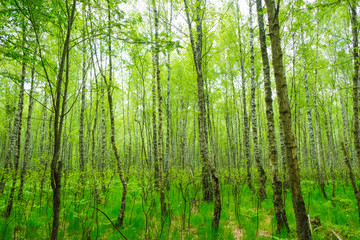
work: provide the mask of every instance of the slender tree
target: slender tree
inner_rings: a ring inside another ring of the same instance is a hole
[[[161,210],[162,216],[166,215],[166,208],[164,188],[163,181],[163,176],[162,172],[163,166],[163,145],[162,114],[162,104],[163,100],[161,90],[160,68],[159,59],[159,55],[160,51],[159,46],[159,21],[158,12],[155,0],[151,3],[153,4],[155,31],[154,61],[156,72],[156,83],[157,87],[158,105],[158,128],[157,151],[158,149],[157,159],[155,159],[155,164],[158,171],[158,181],[160,194]]]
[[[347,0],[349,1],[349,5],[351,16],[351,27],[352,31],[353,49],[354,70],[353,81],[353,126],[354,144],[355,150],[358,166],[360,169],[360,155],[359,132],[359,95],[358,91],[359,73],[359,48],[358,31],[357,8],[357,1],[351,0]]]
[[[212,223],[212,229],[218,230],[221,212],[220,182],[217,174],[215,169],[210,162],[208,148],[207,130],[205,106],[204,83],[203,79],[202,60],[202,40],[203,36],[202,29],[202,23],[205,12],[204,13],[205,9],[201,6],[204,4],[201,0],[196,0],[196,27],[197,39],[196,44],[193,35],[188,4],[186,0],[184,0],[186,19],[188,26],[189,33],[191,46],[197,75],[197,89],[199,113],[199,129],[200,149],[201,155],[203,162],[203,169],[202,176],[203,180],[204,200],[208,201],[212,199],[213,195],[212,188],[210,184],[208,173],[210,172],[212,179],[214,183],[214,195],[215,199],[214,210],[214,215]]]
[[[274,0],[265,0],[268,13],[269,32],[271,43],[272,58],[275,77],[276,89],[280,116],[280,120],[283,124],[287,161],[287,165],[289,173],[289,179],[296,222],[297,232],[297,236],[299,240],[312,239],[308,217],[306,213],[305,204],[302,195],[300,181],[299,167],[297,157],[297,150],[294,135],[292,130],[291,113],[284,69],[282,51],[281,45],[280,28],[278,16],[279,12],[279,5],[276,6]]]
[[[304,69],[305,69],[304,74],[304,81],[306,96],[307,112],[308,124],[308,128],[310,144],[309,149],[310,147],[311,161],[312,165],[315,167],[318,183],[321,190],[321,192],[324,198],[327,198],[325,190],[325,186],[319,162],[320,161],[315,143],[315,139],[313,126],[312,113],[310,103],[310,94],[309,90],[307,66],[306,63],[307,63],[305,55],[305,53],[303,57]],[[302,36],[302,41],[304,41],[304,36]]]
[[[170,66],[171,60],[171,56],[170,52],[167,52],[167,85],[166,106],[166,151],[164,169],[164,183],[167,188],[169,188],[169,167],[170,155],[170,151],[171,131],[170,133],[171,125],[171,120],[170,101],[171,97],[170,96],[170,87],[171,71]],[[170,40],[171,38],[172,30],[171,26],[172,22],[172,13],[173,9],[172,0],[170,0],[169,20],[169,25],[166,25],[167,35],[168,33]]]
[[[250,37],[251,71],[251,114],[252,127],[253,141],[253,149],[255,162],[260,176],[259,187],[258,193],[261,200],[266,200],[267,196],[265,188],[266,186],[267,177],[261,162],[260,159],[258,139],[258,131],[256,107],[255,96],[255,70],[254,63],[255,59],[254,50],[254,43],[253,23],[252,17],[253,17],[252,11],[253,1],[251,0],[249,2],[249,11]]]
[[[59,70],[55,87],[56,93],[53,99],[54,115],[54,131],[53,154],[51,162],[51,185],[53,192],[53,219],[51,236],[51,240],[56,240],[58,236],[60,214],[61,200],[61,183],[63,163],[60,159],[61,144],[61,140],[66,107],[68,89],[69,75],[69,52],[70,38],[72,26],[75,18],[76,4],[76,0],[74,0],[71,8],[71,12],[68,12],[68,21],[66,37],[64,44],[60,62]],[[63,77],[64,69],[66,66],[66,70],[65,83]],[[41,47],[38,52],[41,53]],[[34,29],[35,27],[34,23],[33,25]],[[64,88],[62,86],[64,82]],[[45,67],[43,64],[45,72]]]
[[[16,185],[19,166],[20,153],[21,147],[21,141],[22,119],[24,103],[24,91],[25,91],[24,87],[26,75],[26,70],[27,64],[23,58],[22,65],[20,88],[18,103],[17,109],[14,121],[13,131],[12,135],[13,139],[10,139],[10,146],[9,151],[15,151],[13,152],[8,152],[7,158],[6,160],[6,164],[10,164],[13,156],[14,162],[14,168],[12,174],[11,173],[12,179],[12,184],[9,198],[5,212],[5,216],[6,218],[10,217],[13,205]],[[26,29],[25,23],[23,23],[22,30],[22,36],[23,34],[22,43],[23,50],[22,55],[24,59],[26,54],[25,49],[26,34],[25,36]]]
[[[18,194],[18,200],[21,200],[23,195],[23,189],[24,187],[26,174],[29,161],[31,158],[31,142],[32,130],[31,132],[32,124],[32,118],[34,102],[34,97],[33,97],[35,85],[35,64],[34,62],[32,67],[31,74],[31,79],[29,97],[28,113],[26,131],[25,135],[24,152],[23,165],[21,170],[20,179],[20,184]],[[34,57],[35,55],[36,57],[36,51],[35,53]]]
[[[246,86],[245,71],[245,56],[243,50],[243,46],[241,36],[240,23],[240,11],[239,2],[237,1],[236,9],[237,27],[237,32],[239,44],[240,69],[241,73],[242,96],[243,108],[243,117],[244,129],[243,136],[245,148],[246,169],[247,173],[247,180],[249,188],[255,193],[255,189],[252,182],[252,171],[251,173],[252,165],[251,156],[250,152],[249,129],[249,125],[247,109],[246,98],[246,91],[245,84]]]
[[[265,97],[266,109],[267,129],[269,152],[269,158],[271,165],[272,182],[273,192],[273,201],[276,219],[277,221],[277,232],[280,232],[284,228],[289,232],[289,228],[282,196],[282,183],[279,175],[278,166],[278,153],[276,148],[275,125],[274,120],[273,105],[269,62],[267,50],[266,37],[264,23],[263,10],[261,0],[256,0],[257,14],[258,23],[259,29],[259,35],[263,68],[264,79]]]
[[[81,92],[80,112],[79,119],[79,158],[80,174],[81,184],[84,185],[85,183],[84,179],[85,161],[85,157],[84,136],[84,117],[85,105],[86,73],[86,53],[85,49],[86,45],[85,32],[85,25],[82,30],[83,45],[82,46],[82,75],[81,88],[80,86]],[[83,6],[82,9],[84,17],[85,17],[85,2],[83,2]],[[84,26],[86,22],[86,20],[85,19],[84,22]]]
[[[116,223],[117,226],[122,226],[124,221],[126,205],[127,189],[127,180],[123,173],[122,165],[116,144],[115,137],[115,122],[113,104],[113,100],[111,91],[111,87],[113,83],[113,75],[112,70],[113,72],[112,63],[112,52],[111,29],[111,4],[110,0],[108,0],[108,40],[109,62],[109,83],[104,76],[107,92],[110,116],[110,125],[111,123],[110,135],[111,143],[114,155],[115,155],[118,174],[123,188],[120,211]]]

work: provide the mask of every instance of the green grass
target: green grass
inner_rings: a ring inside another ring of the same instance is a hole
[[[201,183],[201,177],[191,178],[188,173],[176,172],[177,177],[170,180],[171,184],[170,189],[166,194],[166,199],[170,215],[162,225],[160,209],[159,195],[150,185],[149,175],[145,175],[145,185],[137,172],[132,172],[129,180],[126,212],[124,225],[120,230],[129,239],[255,239],[296,239],[294,214],[292,208],[291,195],[289,189],[286,195],[285,205],[291,233],[275,234],[276,222],[273,208],[271,183],[268,181],[267,190],[268,198],[260,203],[256,195],[251,192],[244,182],[239,186],[238,205],[239,215],[235,216],[235,205],[233,189],[233,185],[222,180],[221,191],[222,197],[222,209],[220,225],[218,231],[214,232],[211,227],[214,203],[202,202]],[[91,207],[95,206],[103,211],[115,222],[119,213],[121,202],[122,186],[117,176],[110,172],[106,173],[106,182],[110,187],[108,192],[103,193],[98,182],[101,203],[96,204],[94,199],[93,182],[89,177],[84,193],[79,185],[78,174],[69,174],[66,185],[62,188],[62,204],[59,234],[59,239],[85,239],[88,233],[92,239],[120,239],[120,235],[105,216]],[[356,203],[351,187],[338,180],[335,199],[330,197],[331,186],[327,186],[328,199],[322,198],[315,181],[302,181],[302,187],[305,204],[311,218],[318,216],[321,221],[321,226],[313,230],[313,239],[334,239],[333,231],[343,239],[359,239],[360,234]],[[52,221],[52,192],[48,181],[43,191],[42,201],[40,205],[40,196],[39,181],[35,175],[28,178],[23,200],[15,203],[11,218],[6,220],[1,214],[0,219],[0,239],[48,239],[50,234]],[[0,212],[4,211],[9,191],[8,185],[0,201]],[[185,205],[180,189],[180,181],[187,200],[185,219],[183,217]],[[191,202],[191,216],[189,220],[189,206]],[[144,200],[144,191],[147,196]]]

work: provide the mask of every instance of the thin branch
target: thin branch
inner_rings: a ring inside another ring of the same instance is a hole
[[[167,20],[163,19],[159,14],[159,19],[164,23],[175,28],[176,30],[182,34],[187,37],[189,37],[189,36],[175,25],[171,23],[170,24]]]
[[[1,75],[8,78],[14,83],[19,86],[21,85],[17,82],[18,78],[13,76],[12,75],[12,74],[7,71],[8,72],[0,72],[0,76]],[[52,112],[52,109],[50,109],[36,98],[33,95],[32,97],[33,99],[45,108],[51,112]],[[30,95],[26,89],[24,89],[24,93],[28,95]],[[6,73],[8,74],[3,74]]]
[[[116,230],[120,233],[123,238],[127,240],[127,239],[123,234],[108,216],[103,211],[96,207],[90,206],[90,207],[95,209],[103,214],[111,223]]]

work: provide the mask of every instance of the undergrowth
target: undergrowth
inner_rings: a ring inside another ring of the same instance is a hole
[[[285,204],[291,232],[275,233],[276,221],[272,201],[272,190],[270,180],[267,185],[268,199],[260,202],[258,197],[247,186],[243,179],[230,180],[226,173],[222,173],[221,186],[222,210],[219,230],[215,233],[211,228],[213,209],[213,202],[202,202],[201,182],[200,171],[195,171],[193,175],[180,171],[172,172],[170,176],[177,176],[169,179],[170,185],[166,195],[168,214],[161,218],[159,196],[152,183],[152,177],[149,173],[132,170],[129,174],[127,204],[124,224],[119,230],[129,239],[295,239],[295,221],[289,188],[285,194]],[[95,181],[90,172],[84,187],[79,184],[79,173],[68,173],[62,189],[62,203],[59,235],[59,239],[121,239],[119,232],[115,229],[110,221],[100,212],[96,208],[100,209],[115,223],[120,210],[122,189],[120,181],[115,172],[109,171],[105,175],[105,183],[107,190],[103,193],[99,180]],[[355,200],[351,186],[347,182],[336,181],[335,197],[322,198],[315,181],[302,181],[302,188],[306,208],[311,219],[319,219],[316,223],[312,224],[313,239],[337,239],[336,235],[342,239],[360,239],[360,231]],[[7,220],[1,213],[0,220],[0,239],[49,239],[52,220],[52,192],[49,182],[45,181],[40,202],[40,183],[39,176],[36,172],[32,172],[28,175],[23,199],[15,203],[12,215]],[[0,200],[0,212],[4,212],[10,188],[6,188],[4,194]],[[329,184],[326,189],[330,196],[331,188]],[[101,179],[98,173],[95,179]],[[97,189],[98,197],[96,197],[95,185]],[[237,198],[235,207],[235,197]]]

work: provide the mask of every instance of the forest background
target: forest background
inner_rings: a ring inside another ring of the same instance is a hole
[[[207,239],[211,238],[230,239],[278,238],[319,239],[359,239],[360,201],[359,173],[360,165],[359,124],[358,117],[359,97],[358,1],[346,0],[223,1],[183,0],[122,1],[118,0],[96,1],[88,0],[76,1],[3,0],[0,6],[0,160],[0,236],[4,239],[119,239]]]

